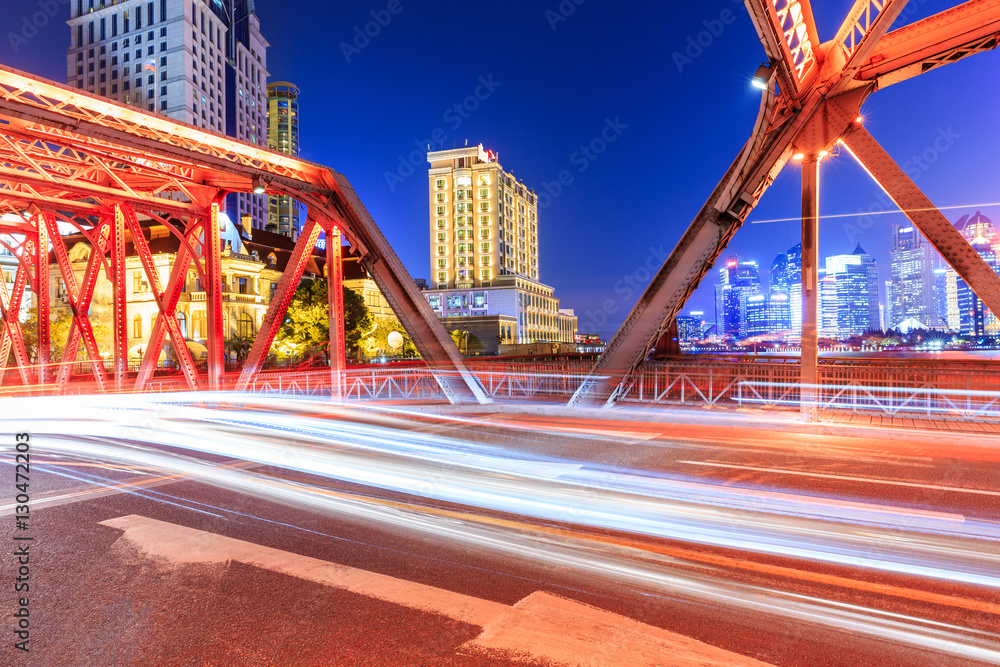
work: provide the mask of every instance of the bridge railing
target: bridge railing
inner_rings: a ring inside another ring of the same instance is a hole
[[[823,358],[818,369],[819,383],[816,387],[817,408],[822,411],[928,418],[1000,419],[1000,374],[985,362]],[[671,405],[731,405],[769,409],[798,408],[800,404],[799,361],[798,357],[761,357],[699,358],[651,362],[638,374],[634,382],[623,390],[619,401]]]
[[[820,384],[816,387],[817,407],[821,412],[971,420],[1000,420],[1000,375],[989,362],[823,358],[819,367]],[[647,364],[617,398],[624,403],[699,406],[723,406],[781,410],[800,407],[799,360],[793,356],[681,357]],[[516,361],[470,360],[469,371],[477,378],[488,396],[496,400],[567,400],[587,376],[591,363],[588,359]],[[421,363],[347,368],[341,390],[346,401],[437,401],[446,399],[434,372]],[[331,376],[328,369],[263,371],[246,390],[253,392],[319,396],[331,396]],[[95,393],[90,382],[71,382],[64,386],[23,387],[7,385],[0,387],[0,395]],[[147,392],[187,391],[188,387],[180,374],[154,378],[146,388]],[[221,389],[235,389],[237,374],[223,375]]]

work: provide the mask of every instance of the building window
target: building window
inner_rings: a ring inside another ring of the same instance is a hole
[[[243,313],[239,315],[237,323],[237,332],[239,336],[248,338],[254,336],[256,332],[253,317],[247,313]]]
[[[444,206],[438,206],[437,209],[437,214],[438,216],[442,216],[446,215],[446,207]]]
[[[207,315],[206,311],[195,311],[192,316],[192,324],[193,328],[192,335],[193,339],[204,339],[207,334]]]
[[[133,321],[133,338],[141,339],[143,335],[143,324],[141,315],[136,315]]]
[[[179,312],[177,315],[177,319],[181,334],[183,338],[188,338],[187,327],[187,318],[185,313]]]

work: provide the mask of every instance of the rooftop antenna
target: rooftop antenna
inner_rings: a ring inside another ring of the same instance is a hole
[[[468,139],[466,139],[465,142],[465,147],[468,147]]]

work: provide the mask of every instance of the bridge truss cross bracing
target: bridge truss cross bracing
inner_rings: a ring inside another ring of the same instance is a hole
[[[13,357],[20,382],[28,387],[64,388],[82,348],[97,390],[142,391],[150,384],[167,336],[190,389],[219,388],[224,369],[222,250],[218,216],[226,193],[264,191],[269,195],[286,195],[308,206],[309,218],[278,284],[236,386],[249,387],[260,370],[321,232],[326,232],[330,304],[332,388],[342,387],[344,342],[340,263],[342,238],[348,242],[395,311],[447,397],[454,402],[485,402],[489,400],[454,344],[345,177],[325,167],[243,143],[0,66],[0,240],[18,260],[12,291],[0,279],[0,382],[9,357]],[[128,372],[128,309],[125,264],[129,245],[138,259],[158,310],[137,373]],[[195,272],[206,296],[207,361],[204,373],[196,366],[177,322],[177,309],[190,270]],[[50,365],[50,247],[62,292],[72,317],[62,357]],[[111,284],[113,297],[112,350],[102,355],[91,316],[95,286],[103,274]],[[164,284],[141,227],[146,220],[168,229],[178,248]],[[27,287],[32,292],[38,315],[32,333],[36,355],[31,359],[19,315]],[[63,237],[70,233],[83,236],[90,249],[85,270],[74,272]]]
[[[769,60],[769,71],[754,132],[711,196],[685,233],[570,401],[571,405],[610,405],[628,391],[655,345],[788,161],[803,163],[803,291],[802,386],[816,386],[816,276],[818,257],[815,242],[821,160],[843,147],[854,156],[993,313],[1000,315],[1000,278],[861,125],[860,107],[871,93],[972,55],[995,49],[1000,41],[1000,0],[973,0],[889,32],[906,5],[906,0],[856,0],[834,39],[820,45],[809,0],[744,0]],[[808,417],[814,413],[805,391],[802,407]]]

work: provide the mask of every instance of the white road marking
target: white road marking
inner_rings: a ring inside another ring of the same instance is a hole
[[[993,496],[1000,496],[1000,491],[991,491],[979,489],[972,489],[920,483],[830,474],[824,473],[816,473],[772,468],[749,466],[700,461],[678,460],[677,463],[699,466],[704,466],[745,470],[799,476],[833,479],[858,482],[918,488]]]
[[[239,562],[372,598],[443,616],[484,628],[482,634],[465,645],[468,649],[519,651],[537,658],[583,667],[653,667],[667,664],[679,667],[764,667],[768,664],[687,637],[547,593],[537,592],[510,606],[430,586],[362,570],[140,516],[132,515],[100,522],[104,525],[125,531],[121,539],[139,548],[143,553],[179,564]]]

